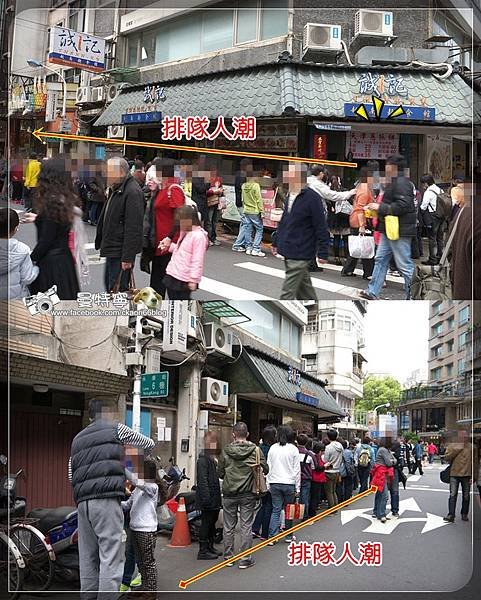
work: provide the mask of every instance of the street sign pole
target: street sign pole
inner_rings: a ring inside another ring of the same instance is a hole
[[[141,383],[142,365],[135,365],[134,368],[133,402],[132,411],[132,429],[137,432],[140,432],[141,408]],[[135,335],[135,352],[141,355],[142,349],[141,343],[142,329],[142,316],[136,316]]]

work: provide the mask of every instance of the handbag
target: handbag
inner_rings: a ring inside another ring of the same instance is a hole
[[[254,476],[253,479],[252,492],[257,496],[262,496],[266,494],[268,490],[265,476],[262,469],[260,458],[260,453],[261,451],[259,447],[256,447],[255,454],[256,464],[252,467]]]
[[[132,299],[134,295],[139,291],[136,289],[134,276],[133,269],[129,269],[129,281],[128,288],[126,293],[128,298]],[[118,275],[110,292],[112,294],[117,294],[119,293],[121,278],[124,271],[120,270]]]
[[[270,220],[274,222],[280,222],[280,219],[281,221],[283,215],[284,209],[280,208],[272,208],[270,212]]]
[[[353,208],[351,204],[348,200],[344,199],[345,200],[337,200],[335,204],[335,213],[337,214],[341,213],[343,214],[350,215],[352,211],[352,207]]]
[[[389,240],[394,241],[399,239],[399,217],[392,215],[385,215],[385,227],[386,235]]]
[[[373,236],[357,235],[349,235],[348,238],[348,246],[349,254],[352,258],[361,259],[370,259],[374,257],[375,251],[375,244]]]
[[[442,483],[449,484],[450,482],[450,473],[451,465],[450,465],[440,473],[440,479]]]
[[[227,201],[225,196],[221,196],[219,197],[218,208],[220,210],[225,210],[227,207]]]
[[[459,220],[461,214],[464,209],[464,206],[459,212],[448,239],[441,258],[439,264],[435,265],[416,265],[412,280],[411,289],[411,297],[415,300],[438,300],[443,301],[452,299],[452,290],[450,278],[450,268],[447,258],[452,244]]]
[[[304,516],[305,508],[305,504],[301,504],[297,503],[291,504],[286,504],[285,509],[285,520],[302,520]]]

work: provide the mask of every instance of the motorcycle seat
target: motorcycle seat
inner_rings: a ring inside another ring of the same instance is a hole
[[[12,519],[25,516],[26,502],[25,498],[16,498],[14,506],[10,508],[10,519]],[[8,508],[0,509],[0,519],[8,517]]]
[[[188,492],[183,492],[179,493],[176,497],[176,500],[179,502],[180,498],[184,498],[184,501],[186,505],[187,506],[195,503],[195,496],[196,496],[195,492],[190,491]]]
[[[77,508],[69,506],[62,506],[64,507],[52,508],[40,508],[32,510],[28,515],[29,518],[40,519],[36,526],[41,532],[45,534],[51,529],[59,525],[69,517],[76,513]]]

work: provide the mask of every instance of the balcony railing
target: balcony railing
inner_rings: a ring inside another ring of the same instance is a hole
[[[473,394],[481,394],[481,381],[477,380],[473,382],[468,377],[452,383],[443,385],[418,386],[402,391],[400,397],[400,405],[404,405],[415,401],[430,400],[434,400],[464,398]]]

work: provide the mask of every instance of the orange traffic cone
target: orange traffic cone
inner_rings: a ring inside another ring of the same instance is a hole
[[[191,545],[191,540],[187,517],[184,498],[181,496],[176,514],[174,527],[171,539],[168,546],[173,547],[186,547]]]

